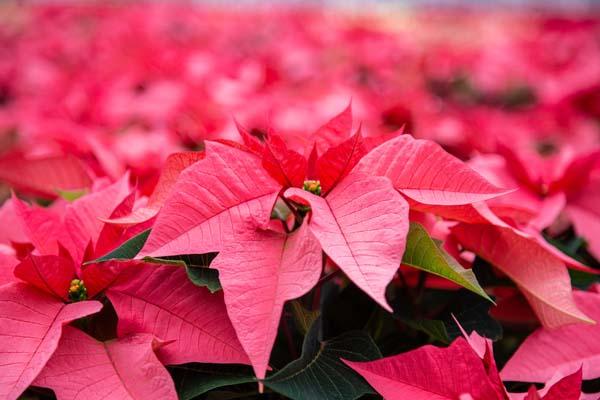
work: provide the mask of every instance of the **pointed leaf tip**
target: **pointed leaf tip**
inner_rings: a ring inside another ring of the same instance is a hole
[[[424,204],[442,206],[463,205],[486,200],[509,193],[514,190],[501,189],[493,185],[462,161],[448,153],[438,144],[429,140],[415,139],[409,135],[401,135],[382,144],[372,150],[358,163],[355,170],[370,174],[388,177],[392,181],[394,188],[413,200]]]
[[[402,264],[434,274],[447,279],[481,296],[487,300],[493,303],[493,301],[481,287],[475,275],[472,270],[466,269],[436,243],[429,235],[423,226],[411,221],[407,238],[406,248],[402,260]]]

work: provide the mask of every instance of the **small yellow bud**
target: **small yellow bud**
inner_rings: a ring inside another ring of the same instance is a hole
[[[320,196],[322,191],[320,181],[318,180],[306,180],[303,185],[303,189],[307,191],[316,195]]]
[[[87,299],[87,290],[85,286],[84,281],[79,279],[73,279],[70,283],[70,285],[68,293],[69,299],[75,302],[85,300]]]

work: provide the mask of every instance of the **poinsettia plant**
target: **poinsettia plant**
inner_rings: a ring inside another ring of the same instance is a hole
[[[364,138],[360,130],[352,134],[351,106],[312,134],[313,142],[304,155],[288,148],[283,138],[270,130],[261,141],[239,126],[242,142],[206,141],[203,151],[172,154],[149,201],[138,201],[127,175],[112,185],[97,180],[91,193],[74,199],[57,201],[49,208],[29,206],[15,196],[3,206],[12,208],[18,223],[8,235],[26,239],[5,256],[15,275],[7,273],[1,290],[3,326],[3,394],[14,399],[30,386],[50,388],[59,398],[128,396],[139,398],[191,398],[227,385],[257,383],[256,390],[273,392],[293,398],[353,398],[376,391],[387,398],[421,397],[503,399],[510,396],[500,378],[549,382],[545,391],[530,390],[527,398],[553,398],[555,392],[564,390],[579,394],[582,377],[594,377],[596,363],[558,353],[544,366],[527,366],[542,345],[532,337],[499,374],[494,360],[491,341],[478,336],[495,292],[483,288],[464,253],[468,248],[481,258],[479,268],[500,272],[514,283],[514,297],[522,296],[543,326],[570,330],[573,323],[595,323],[594,293],[578,292],[575,301],[564,260],[571,259],[514,221],[521,216],[516,208],[496,208],[494,199],[513,194],[513,189],[497,187],[433,142],[398,133],[384,138]],[[481,311],[457,310],[457,318],[475,331],[461,334],[446,350],[428,346],[382,360],[376,339],[395,349],[398,343],[385,343],[407,328],[448,344],[461,324],[432,319],[424,302],[428,276],[445,282],[446,288],[464,288]],[[364,329],[328,339],[338,328],[360,322],[353,316],[356,299],[371,311]],[[331,316],[346,309],[347,319]],[[584,346],[592,339],[585,334],[580,344]],[[356,298],[343,304],[348,293]],[[225,364],[211,372],[212,364]],[[417,272],[417,283],[408,281]]]
[[[499,26],[493,17],[421,12],[411,16],[424,27],[390,31],[387,19],[330,18],[315,11],[220,11],[182,4],[103,6],[26,5],[0,8],[0,54],[11,54],[0,62],[0,399],[273,399],[600,400],[600,152],[599,148],[600,26],[594,19],[512,16]],[[432,18],[438,27],[460,30],[473,38],[473,47],[431,31]]]

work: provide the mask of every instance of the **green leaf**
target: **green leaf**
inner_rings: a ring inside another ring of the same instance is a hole
[[[365,332],[359,331],[348,332],[333,339],[322,342],[318,340],[321,323],[320,317],[313,324],[308,334],[305,338],[301,357],[266,379],[263,383],[271,389],[294,400],[311,400],[315,399],[326,400],[353,400],[365,394],[374,393],[373,389],[358,375],[343,363],[340,358],[353,361],[370,361],[381,357],[379,350],[373,341]]]
[[[453,317],[454,316],[460,323],[467,332],[477,331],[480,335],[490,339],[496,341],[502,338],[503,332],[502,327],[499,322],[489,315],[489,311],[492,304],[479,296],[469,291],[461,290],[453,294],[451,299],[442,301],[442,304],[448,304],[444,312],[431,319],[427,319],[415,317],[408,315],[398,315],[397,318],[409,327],[416,330],[427,334],[431,340],[446,344],[450,344],[453,340],[462,335]],[[432,304],[428,300],[426,304]],[[434,298],[430,299],[435,302]]]
[[[417,223],[411,222],[407,238],[407,242],[402,264],[434,274],[447,279],[483,297],[493,303],[493,301],[480,286],[475,275],[472,270],[463,268],[457,261],[441,248],[441,245],[432,239],[428,234],[424,227]]]
[[[209,266],[213,259],[216,257],[217,253],[208,253],[206,254],[197,254],[170,256],[158,258],[150,257],[144,257],[144,261],[153,263],[177,265],[186,268],[187,275],[191,282],[198,286],[207,288],[212,294],[222,289],[219,279],[219,274],[218,270],[209,268]]]
[[[312,325],[316,320],[320,314],[319,310],[310,311],[303,307],[299,300],[294,300],[289,303],[291,309],[295,324],[297,328],[302,334],[302,335],[306,335]]]
[[[584,238],[576,236],[571,228],[567,232],[563,233],[558,237],[552,237],[545,233],[544,236],[545,240],[563,253],[591,268],[600,269],[600,260],[596,260],[589,252],[588,244]],[[595,283],[592,277],[588,273],[576,270],[569,269],[573,285],[581,289],[586,290],[591,284]]]
[[[600,282],[600,275],[592,274],[577,270],[569,269],[568,272],[570,276],[572,285],[577,288],[581,290],[586,290],[592,285],[596,283]]]
[[[212,294],[222,289],[219,279],[219,274],[218,270],[207,267],[191,267],[187,266],[186,269],[189,279],[196,285],[202,287],[206,287]]]
[[[435,320],[423,319],[417,320],[405,319],[401,319],[405,324],[414,329],[425,333],[433,340],[446,344],[449,344],[451,341],[448,334],[445,323],[440,320]]]
[[[250,367],[244,366],[193,363],[189,364],[170,366],[168,368],[173,378],[179,398],[181,400],[189,400],[206,393],[211,390],[227,386],[256,382],[254,375]]]
[[[88,191],[87,189],[78,189],[80,190],[74,189],[76,190],[57,190],[58,195],[65,200],[69,202],[72,202],[76,200],[89,192]]]
[[[131,238],[119,246],[119,247],[105,255],[95,260],[84,263],[86,264],[95,263],[107,261],[112,260],[128,260],[132,259],[137,255],[144,245],[152,229],[148,229]]]

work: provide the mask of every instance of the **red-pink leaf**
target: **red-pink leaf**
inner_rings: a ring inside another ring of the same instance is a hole
[[[428,345],[412,351],[394,356],[368,362],[357,362],[343,361],[368,381],[371,386],[387,400],[457,400],[462,395],[468,394],[478,400],[501,400],[489,378],[483,363],[464,338],[458,338],[447,348],[439,348]]]
[[[99,263],[85,264],[81,267],[80,277],[84,281],[89,298],[93,297],[111,285],[116,280],[120,273],[131,266],[135,267],[138,261],[108,261]]]
[[[364,142],[360,131],[349,139],[336,146],[329,148],[326,153],[317,160],[316,165],[316,174],[321,183],[322,189],[325,194],[334,188],[336,184],[344,178],[354,167],[367,152],[366,148],[363,143]]]
[[[149,333],[165,341],[175,341],[158,350],[159,359],[167,364],[177,364],[191,362],[220,363],[247,363],[248,359],[237,338],[226,311],[222,293],[211,294],[207,289],[198,287],[191,283],[184,269],[179,267],[140,263],[126,270],[108,289],[106,293],[114,306],[119,317],[118,328],[119,336],[140,332]]]
[[[509,393],[510,400],[594,400],[599,400],[598,394],[594,395],[585,394],[581,392],[582,379],[581,368],[579,369],[573,373],[565,373],[558,371],[554,375],[547,383],[546,381],[544,388],[538,391],[534,385],[531,385],[527,393]]]
[[[550,191],[559,190],[568,194],[569,195],[576,195],[579,191],[584,191],[588,188],[593,186],[593,184],[589,182],[592,174],[596,166],[600,165],[600,149],[596,149],[586,154],[580,155],[572,160],[572,162],[566,167],[561,179],[552,183],[549,189]]]
[[[316,164],[318,159],[318,155],[317,151],[316,146],[314,143],[313,146],[310,152],[307,160],[307,164],[306,179],[309,180],[316,180],[318,179],[316,169]]]
[[[577,371],[569,375],[563,377],[557,381],[547,383],[545,389],[539,392],[542,395],[541,400],[579,400],[581,395],[582,375],[582,370],[580,367]]]
[[[156,215],[168,197],[181,172],[191,165],[204,158],[204,152],[180,152],[169,155],[164,165],[157,184],[146,206],[138,208],[127,215],[117,217],[113,216],[109,219],[105,220],[105,222],[122,226],[127,226],[139,224],[148,221]]]
[[[127,173],[118,181],[102,189],[82,197],[69,204],[65,210],[64,223],[63,229],[66,230],[67,239],[64,244],[68,249],[74,258],[76,264],[79,265],[83,259],[84,253],[89,241],[95,244],[105,223],[100,220],[108,218],[118,205],[130,194],[129,181],[129,176]]]
[[[528,211],[517,207],[502,205],[488,207],[484,202],[458,206],[434,206],[417,203],[409,199],[411,209],[423,212],[432,212],[444,218],[472,224],[490,224],[511,229],[518,235],[529,238],[536,241],[540,246],[555,257],[563,262],[570,268],[590,273],[596,274],[600,272],[583,264],[563,253],[558,249],[547,242],[537,229],[523,224],[529,223],[535,216]],[[503,221],[510,220],[519,226],[523,226],[524,231],[514,228]]]
[[[556,371],[569,372],[583,365],[583,379],[594,379],[600,377],[600,328],[599,323],[595,325],[572,325],[553,330],[540,328],[528,337],[505,366],[501,373],[502,378],[506,380],[534,382],[545,382],[553,376]],[[574,296],[577,306],[591,318],[600,321],[600,293],[575,291]]]
[[[102,307],[101,303],[94,301],[88,301],[70,304],[65,304],[60,300],[24,283],[13,283],[0,287],[0,351],[0,398],[11,400],[17,399],[20,395],[32,382],[40,372],[57,347],[61,334],[63,325],[73,320],[98,312]]]
[[[64,191],[82,189],[90,187],[92,182],[85,166],[81,161],[70,155],[64,156],[52,156],[41,158],[31,159],[27,159],[19,157],[13,157],[0,160],[0,179],[21,190],[37,195],[50,198],[55,198],[60,190]]]
[[[236,120],[234,119],[235,124],[238,131],[242,139],[245,146],[252,151],[257,154],[262,154],[263,152],[264,145],[243,126]]]
[[[245,217],[252,216],[265,223],[269,220],[271,211],[281,186],[264,171],[258,158],[252,154],[218,143],[206,142],[206,158],[194,164],[182,172],[169,197],[158,216],[156,222],[140,256],[157,256],[187,254],[200,254],[220,250],[223,240],[232,235],[232,227]]]
[[[540,232],[551,225],[559,216],[566,204],[566,196],[562,193],[557,193],[547,197],[542,201],[536,210],[538,215],[529,222],[530,226],[537,231]]]
[[[404,200],[393,188],[386,177],[370,177],[366,175],[352,173],[341,181],[324,199],[297,188],[290,188],[284,194],[289,198],[297,197],[309,203],[312,209],[309,226],[325,252],[348,276],[353,282],[387,310],[391,310],[385,298],[385,288],[392,279],[400,265],[405,246],[408,229],[408,205]]]
[[[598,207],[600,203],[600,177],[591,180],[588,186],[583,190],[578,195],[571,199],[567,207],[566,211],[573,223],[577,234],[583,237],[588,243],[588,251],[598,259],[600,259],[600,211]]]
[[[103,170],[111,179],[116,180],[125,173],[126,168],[124,164],[124,160],[120,159],[119,155],[112,151],[110,147],[97,137],[94,135],[85,134],[83,139],[88,143],[91,151],[98,161]]]
[[[542,160],[535,154],[510,147],[500,141],[497,144],[497,148],[498,154],[502,156],[506,161],[506,168],[512,177],[514,177],[519,181],[521,186],[527,187],[531,190],[536,191],[542,182]]]
[[[94,249],[94,256],[99,257],[114,249],[119,243],[125,231],[125,229],[119,225],[105,224],[99,234]],[[110,219],[122,217],[131,213],[135,202],[136,195],[135,190],[124,198],[122,202],[114,209],[110,215]]]
[[[19,260],[14,256],[9,254],[5,254],[0,252],[0,286],[9,283],[16,281],[13,271],[15,266],[19,264]]]
[[[587,266],[567,255],[560,250],[556,247],[546,241],[542,234],[532,230],[527,230],[526,234],[532,237],[542,247],[558,259],[565,263],[567,267],[588,273],[595,274],[600,274],[600,270],[593,268]]]
[[[56,254],[58,251],[58,240],[64,233],[61,227],[61,218],[58,214],[49,209],[35,206],[28,206],[15,196],[13,196],[12,203],[16,214],[19,218],[24,231],[29,241],[37,250],[41,254]]]
[[[350,102],[346,108],[339,114],[318,129],[314,134],[316,149],[318,154],[322,154],[326,152],[328,148],[339,144],[344,141],[350,136],[352,128],[352,106]]]
[[[148,206],[151,207],[162,206],[168,197],[181,172],[193,164],[203,159],[205,155],[204,152],[193,152],[182,152],[169,155],[164,165],[158,182],[148,202]]]
[[[65,327],[57,349],[40,374],[34,382],[35,386],[51,388],[59,400],[69,400],[84,399],[89,400],[118,399],[143,400],[177,400],[177,395],[170,375],[154,354],[153,347],[155,340],[151,335],[145,334],[134,335],[107,342],[100,342],[73,327]]]
[[[459,224],[450,230],[462,245],[488,261],[513,280],[525,296],[543,325],[550,328],[554,328],[568,324],[582,322],[594,323],[578,309],[573,300],[570,279],[564,264],[541,246],[532,238],[521,235],[509,227],[479,224],[475,225]]]
[[[123,217],[106,219],[101,219],[104,223],[117,225],[123,227],[128,227],[134,225],[140,224],[149,221],[157,215],[161,208],[143,206],[134,210],[129,214]]]
[[[71,282],[76,276],[75,268],[71,259],[60,255],[48,255],[42,256],[30,255],[16,266],[14,272],[15,276],[42,290],[63,300],[68,300],[68,292]]]
[[[319,245],[305,223],[295,233],[288,235],[270,230],[264,230],[248,220],[236,233],[235,236],[211,264],[211,268],[218,268],[220,281],[223,288],[227,310],[238,336],[252,363],[257,377],[264,378],[285,301],[300,297],[311,289],[319,279],[321,268],[321,253]]]
[[[265,144],[262,161],[262,164],[266,171],[284,187],[301,187],[305,179],[307,171],[307,161],[304,156],[292,150],[289,150],[281,137],[271,134]]]
[[[28,237],[24,229],[22,218],[17,213],[17,207],[12,199],[7,199],[0,207],[0,225],[3,229],[0,229],[0,244],[10,245],[12,243],[24,243],[28,242]]]
[[[402,135],[377,147],[364,156],[354,170],[366,173],[388,177],[395,188],[408,197],[422,204],[449,206],[454,205],[461,205],[489,199],[510,192],[493,185],[463,162],[446,152],[437,144],[431,141],[416,139],[409,135]]]

